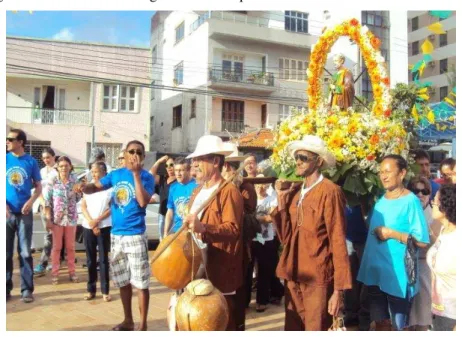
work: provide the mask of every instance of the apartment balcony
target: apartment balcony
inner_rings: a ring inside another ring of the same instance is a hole
[[[273,19],[226,11],[212,11],[210,14],[201,16],[193,26],[195,30],[205,22],[209,22],[209,37],[215,39],[227,39],[235,41],[236,38],[242,40],[248,40],[254,42],[265,43],[295,47],[310,50],[311,46],[317,41],[317,37],[306,33],[299,33],[285,29],[284,19],[279,18]]]
[[[7,106],[6,110],[7,120],[17,123],[50,125],[90,125],[90,110],[76,110],[54,109],[46,109],[26,107],[21,107]]]
[[[245,129],[245,125],[243,120],[222,120],[222,129],[221,131],[233,133],[242,133]]]
[[[234,70],[234,71],[217,67],[219,68],[209,68],[209,87],[216,89],[225,89],[235,91],[251,91],[265,93],[270,93],[276,90],[274,78],[274,74],[269,72],[260,72],[243,70],[239,71]]]

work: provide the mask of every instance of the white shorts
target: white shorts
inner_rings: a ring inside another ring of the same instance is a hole
[[[147,234],[127,236],[111,234],[111,260],[110,262],[112,279],[115,287],[120,288],[130,284],[139,289],[148,289],[149,287],[151,272],[149,262],[148,245]]]

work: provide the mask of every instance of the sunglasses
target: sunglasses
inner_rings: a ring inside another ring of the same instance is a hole
[[[168,168],[173,167],[174,167],[174,163],[170,163],[172,164],[166,164],[166,167],[170,167]]]
[[[412,189],[412,191],[415,195],[419,195],[417,194],[421,193],[425,196],[428,196],[430,193],[429,189],[426,188],[422,189],[421,189],[416,188]]]
[[[296,154],[294,157],[296,161],[299,160],[305,163],[307,163],[311,161],[315,161],[318,157],[319,156],[308,156],[300,154]]]
[[[137,154],[139,156],[143,156],[143,152],[140,150],[136,150],[132,149],[128,151],[127,152],[132,155]]]
[[[124,160],[124,157],[119,157],[116,159],[120,160]]]
[[[17,138],[11,137],[6,137],[6,141],[13,142],[17,140]]]

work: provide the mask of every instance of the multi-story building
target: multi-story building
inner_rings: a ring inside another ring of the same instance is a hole
[[[393,47],[392,41],[406,29],[406,12],[391,14],[387,12],[362,12],[358,10],[332,13],[325,11],[312,12],[290,11],[229,11],[157,12],[152,18],[151,29],[152,83],[151,122],[154,127],[151,148],[162,151],[185,152],[193,150],[198,138],[205,134],[214,134],[226,139],[237,136],[245,131],[274,126],[291,111],[291,107],[305,107],[307,102],[306,89],[306,74],[312,45],[316,42],[324,27],[333,25],[354,17],[369,25],[383,40],[383,51],[387,60],[393,65],[393,71],[390,75],[392,84],[399,82],[407,82],[407,53],[406,42],[402,42],[402,50]],[[361,74],[361,57],[358,48],[345,37],[340,39],[332,49],[332,54],[342,52],[347,58],[346,64],[357,77]],[[357,95],[371,98],[371,93],[367,88],[367,73],[356,84]],[[332,71],[332,62],[328,61],[325,68]]]
[[[114,167],[119,150],[129,141],[135,139],[142,141],[149,150],[150,123],[150,94],[148,86],[150,82],[150,49],[121,46],[14,37],[7,37],[6,44],[6,106],[7,128],[21,128],[28,134],[27,151],[39,158],[44,147],[50,146],[59,154],[69,156],[75,166],[85,166],[89,158],[92,143],[105,149],[107,161]]]
[[[311,45],[316,41],[316,37],[309,34],[308,13],[290,11],[285,22],[284,11],[223,12],[219,11],[205,12],[190,12],[158,12],[152,17],[151,32],[152,74],[153,82],[169,89],[155,89],[151,107],[154,126],[154,136],[151,140],[151,147],[164,151],[185,152],[193,150],[199,137],[205,134],[214,134],[226,139],[237,136],[245,130],[275,125],[280,118],[290,113],[290,106],[306,106],[306,73]]]
[[[414,64],[423,59],[421,46],[427,38],[433,45],[434,49],[432,53],[432,59],[424,70],[420,81],[432,82],[432,86],[429,91],[430,95],[430,102],[440,102],[452,91],[451,84],[448,80],[448,73],[455,72],[456,56],[456,14],[455,10],[447,19],[441,20],[445,34],[434,34],[427,28],[430,24],[438,21],[438,19],[429,15],[428,11],[408,11],[408,31],[409,64]],[[409,71],[409,82],[413,81],[411,73]]]

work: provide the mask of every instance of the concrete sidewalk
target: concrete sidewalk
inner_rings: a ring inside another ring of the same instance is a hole
[[[6,330],[11,331],[24,330],[29,331],[44,330],[48,331],[59,330],[67,330],[94,331],[109,330],[123,320],[122,304],[117,289],[111,288],[112,302],[104,303],[99,292],[95,300],[87,301],[83,300],[86,290],[87,270],[81,266],[86,261],[85,254],[80,252],[76,254],[78,259],[77,268],[77,274],[80,279],[80,283],[76,284],[70,282],[68,276],[66,267],[60,270],[60,283],[56,286],[51,284],[51,277],[49,273],[45,276],[35,279],[34,302],[29,304],[23,303],[20,299],[19,264],[16,256],[14,260],[14,287],[11,300],[6,303]],[[148,330],[167,331],[166,311],[172,291],[158,283],[155,279],[151,277],[150,294],[150,302],[148,318]],[[270,305],[268,310],[263,313],[255,313],[255,301],[253,300],[247,312],[246,330],[283,330],[284,318],[284,310],[283,303],[279,306]],[[138,301],[135,294],[133,301],[133,312],[136,325],[139,321]],[[34,263],[38,261],[39,254],[34,254]]]

